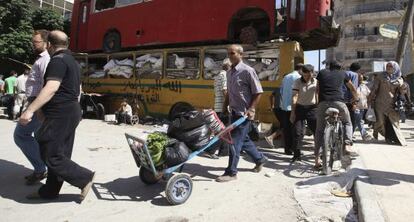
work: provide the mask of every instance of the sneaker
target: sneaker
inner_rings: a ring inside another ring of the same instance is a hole
[[[272,136],[269,136],[265,137],[266,142],[270,145],[271,148],[274,148],[273,137]]]
[[[260,172],[265,164],[265,163],[269,162],[268,161],[267,157],[263,157],[258,163],[255,164],[257,165],[253,168],[253,172],[257,172],[256,173]]]
[[[81,203],[86,197],[89,191],[93,184],[93,181],[95,176],[95,172],[94,171],[91,179],[87,184],[86,184],[84,188],[81,189],[80,200]]]
[[[47,171],[40,173],[32,173],[32,174],[25,177],[26,181],[25,184],[28,185],[32,185],[36,183],[41,181],[42,180],[47,177]]]
[[[364,136],[362,136],[362,139],[365,141],[370,141],[374,138],[372,137],[368,134],[364,134]]]
[[[206,157],[212,159],[219,159],[219,155],[218,157],[216,154],[212,154],[205,152],[200,156]]]
[[[228,182],[234,180],[238,179],[237,178],[237,175],[235,175],[223,174],[223,175],[216,178],[216,182]]]

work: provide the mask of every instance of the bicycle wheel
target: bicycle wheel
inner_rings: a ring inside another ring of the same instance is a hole
[[[332,152],[333,148],[333,140],[332,136],[334,128],[330,126],[327,126],[324,131],[324,140],[323,149],[322,168],[323,174],[328,175],[330,175],[332,170],[333,160]]]
[[[337,127],[337,147],[336,151],[337,157],[338,160],[342,161],[343,152],[345,148],[344,145],[344,130],[342,122],[338,122]]]

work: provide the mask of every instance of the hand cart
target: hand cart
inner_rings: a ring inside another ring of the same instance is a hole
[[[226,140],[227,142],[232,143],[230,133],[233,129],[237,127],[245,121],[247,117],[242,117],[224,129],[210,140],[208,144],[198,150],[191,153],[186,161],[180,164],[164,169],[160,169],[155,166],[154,165],[145,141],[141,139],[128,134],[125,134],[137,167],[139,167],[139,174],[140,178],[144,183],[149,185],[157,183],[159,180],[163,179],[167,180],[167,183],[165,191],[168,202],[173,205],[178,205],[184,203],[190,197],[193,186],[191,177],[186,174],[181,173],[183,167],[185,163],[206,150],[220,139]],[[174,174],[177,170],[179,173]]]

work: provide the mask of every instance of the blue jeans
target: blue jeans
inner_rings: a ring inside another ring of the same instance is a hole
[[[231,146],[229,154],[229,162],[228,166],[225,171],[225,174],[233,175],[237,175],[237,167],[240,157],[240,153],[243,149],[253,160],[256,164],[260,163],[265,160],[264,155],[258,151],[256,146],[251,140],[248,135],[250,129],[251,121],[247,120],[231,131],[232,139],[234,144]],[[234,122],[241,117],[239,116],[232,116],[231,120]]]
[[[358,110],[358,109],[354,111],[355,115],[355,118],[356,128],[358,128],[360,132],[362,137],[364,137],[366,135],[366,131],[364,127],[363,122],[364,114],[365,114],[364,110]]]
[[[35,139],[33,133],[37,131],[41,127],[41,122],[37,118],[35,114],[30,122],[26,126],[20,125],[22,124],[17,123],[14,133],[14,140],[16,144],[22,151],[34,168],[34,172],[37,173],[46,172],[46,166],[44,162],[41,158],[39,146],[38,142]]]

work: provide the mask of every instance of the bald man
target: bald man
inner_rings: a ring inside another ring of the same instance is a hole
[[[37,192],[27,196],[28,199],[54,199],[58,197],[63,181],[81,189],[80,201],[83,201],[90,189],[95,173],[75,163],[71,159],[76,127],[77,127],[81,118],[81,111],[78,99],[80,92],[80,67],[67,48],[68,42],[68,38],[66,34],[60,31],[51,31],[48,37],[47,49],[51,57],[44,76],[45,85],[36,98],[22,115],[19,121],[22,125],[26,125],[32,120],[34,112],[41,109],[44,116],[44,120],[41,127],[36,134],[36,138],[39,144],[42,157],[48,168],[48,174],[46,182]]]

